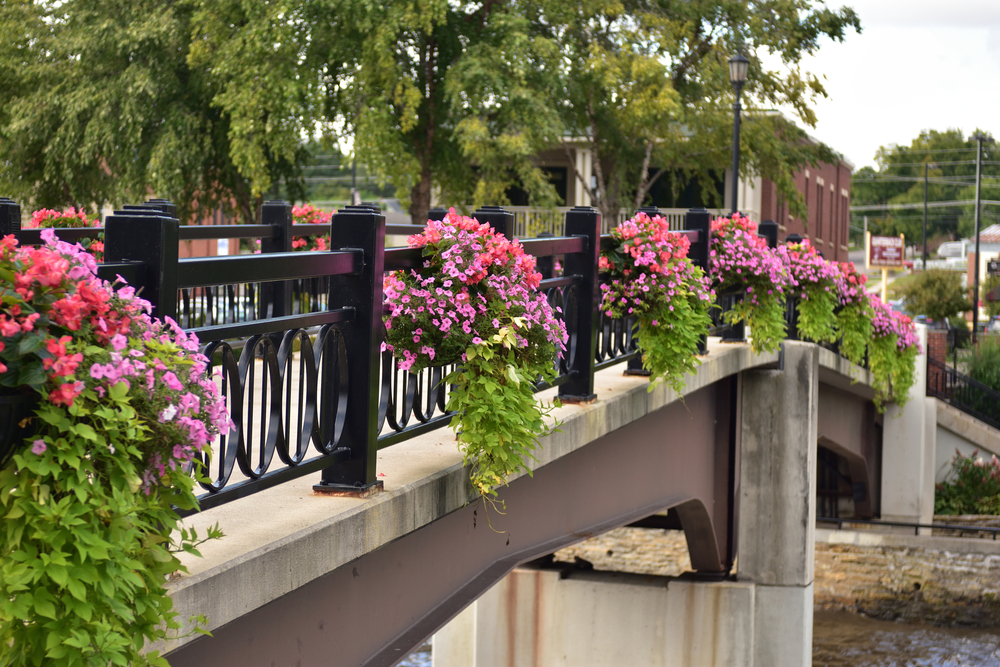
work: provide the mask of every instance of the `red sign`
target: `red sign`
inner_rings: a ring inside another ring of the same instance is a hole
[[[870,236],[868,265],[874,267],[885,267],[889,268],[898,267],[903,267],[904,257],[904,236]]]

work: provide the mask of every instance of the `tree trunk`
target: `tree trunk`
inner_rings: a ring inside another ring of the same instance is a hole
[[[432,172],[429,164],[425,163],[421,171],[420,180],[415,183],[411,190],[410,205],[411,223],[423,227],[427,223],[431,200],[432,180]]]

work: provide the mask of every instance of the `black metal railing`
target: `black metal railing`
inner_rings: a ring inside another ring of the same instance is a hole
[[[103,278],[121,274],[153,304],[155,317],[170,317],[198,335],[228,402],[235,429],[219,438],[211,454],[209,479],[200,506],[205,509],[322,470],[322,488],[357,491],[377,484],[377,451],[448,424],[446,376],[450,368],[430,368],[418,373],[399,371],[391,352],[380,350],[384,337],[382,288],[385,272],[422,266],[420,248],[385,248],[386,223],[376,206],[348,206],[335,213],[331,226],[291,224],[291,206],[284,202],[264,203],[261,224],[181,228],[170,203],[156,201],[118,211],[106,218],[104,228],[56,231],[59,238],[76,239],[86,232],[104,232],[106,262],[98,268]],[[566,212],[565,236],[522,240],[526,251],[534,255],[546,274],[540,286],[554,306],[558,306],[570,340],[553,382],[537,388],[557,387],[563,401],[586,401],[594,398],[594,372],[627,361],[630,372],[641,372],[633,321],[608,319],[600,310],[599,255],[612,239],[601,236],[601,213],[587,206]],[[178,259],[179,241],[188,238],[261,238],[261,254]],[[685,217],[692,261],[707,271],[710,241],[710,213],[704,209],[692,209]],[[11,229],[21,215],[15,202],[0,200],[0,234],[14,232],[27,243],[41,241],[38,231]],[[330,231],[332,249],[325,252],[291,252],[291,238],[302,233],[321,234]],[[505,235],[512,227],[514,215],[498,207],[483,207],[473,215]],[[421,231],[413,226],[392,226],[394,235]],[[548,269],[558,259],[561,276]]]
[[[927,356],[927,394],[945,401],[956,408],[995,428],[1000,429],[1000,392],[965,375],[941,361]]]
[[[851,518],[823,517],[817,516],[816,523],[827,523],[836,524],[838,529],[842,531],[844,524],[852,524],[891,527],[902,527],[914,530],[914,535],[919,535],[921,529],[929,529],[941,531],[957,532],[961,534],[972,534],[976,536],[990,537],[995,541],[1000,533],[1000,528],[980,526],[944,524],[940,523],[927,523],[855,519]]]

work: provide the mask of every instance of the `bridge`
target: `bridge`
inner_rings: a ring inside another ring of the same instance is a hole
[[[551,387],[539,387],[541,399],[573,398],[552,413],[561,429],[541,440],[531,475],[519,476],[500,491],[504,514],[478,505],[449,430],[439,369],[413,375],[392,372],[392,358],[378,353],[382,273],[419,263],[419,251],[384,248],[386,225],[377,211],[361,207],[337,213],[332,228],[334,252],[305,255],[287,252],[294,230],[287,204],[265,204],[263,225],[226,229],[224,234],[262,237],[263,255],[177,260],[177,242],[193,230],[179,230],[167,204],[158,203],[115,213],[105,222],[107,263],[101,271],[123,273],[146,287],[159,315],[172,315],[200,334],[207,354],[221,368],[239,433],[219,443],[200,513],[186,519],[198,529],[219,522],[227,538],[203,546],[204,559],[188,559],[189,573],[171,582],[172,598],[182,618],[204,613],[214,637],[181,636],[162,646],[173,665],[393,665],[518,566],[609,529],[630,524],[684,529],[694,574],[666,586],[667,613],[655,632],[674,639],[662,648],[664,664],[806,665],[810,663],[813,557],[819,452],[840,458],[855,513],[914,519],[929,518],[933,497],[935,412],[921,370],[905,410],[891,404],[883,418],[874,408],[869,372],[816,344],[787,340],[779,353],[753,355],[748,345],[707,338],[700,368],[681,396],[634,373],[637,354],[629,323],[606,321],[595,308],[601,216],[589,208],[569,211],[563,236],[524,241],[529,253],[563,260],[563,276],[547,276],[541,285],[562,308],[571,337],[570,352]],[[695,261],[707,262],[708,211],[690,211],[685,221]],[[511,217],[500,209],[483,209],[476,216],[502,230]],[[519,636],[511,628],[506,656],[519,665]]]

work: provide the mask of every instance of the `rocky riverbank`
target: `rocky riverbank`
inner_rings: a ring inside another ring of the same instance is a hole
[[[955,538],[923,537],[817,530],[815,581],[815,608],[823,610],[849,610],[879,619],[927,622],[943,626],[1000,627],[1000,542]],[[632,528],[621,528],[557,552],[554,559],[568,563],[566,567],[588,567],[591,563],[595,569],[667,576],[676,576],[691,568],[683,532]]]

